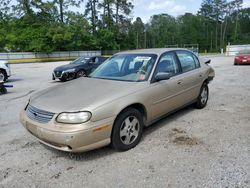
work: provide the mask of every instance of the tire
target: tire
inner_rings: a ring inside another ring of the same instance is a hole
[[[60,81],[62,82],[66,82],[67,80],[63,78],[59,78]]]
[[[76,73],[76,78],[82,77],[86,77],[86,72],[83,70],[81,70]]]
[[[196,107],[199,109],[200,109],[204,108],[207,104],[209,96],[209,90],[208,85],[207,83],[203,83],[202,87],[201,88],[199,96],[196,103]]]
[[[112,129],[111,143],[112,147],[116,150],[121,151],[126,151],[135,147],[140,141],[142,134],[144,125],[143,122],[143,118],[141,113],[137,110],[133,108],[129,108],[124,110],[121,114],[119,114],[114,124],[113,131]]]
[[[7,79],[7,75],[5,71],[1,70],[0,71],[0,81],[6,81]]]
[[[0,87],[0,94],[6,94],[7,93],[7,89],[5,87],[1,86]]]
[[[59,80],[63,82],[69,81],[74,79],[75,77],[75,73],[67,73],[63,75]]]

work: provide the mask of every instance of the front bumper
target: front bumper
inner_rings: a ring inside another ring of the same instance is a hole
[[[112,127],[115,117],[108,118],[97,122],[88,122],[81,125],[65,125],[59,124],[55,122],[55,116],[49,123],[43,124],[39,123],[32,120],[28,118],[25,111],[23,110],[20,116],[21,122],[26,129],[34,136],[39,139],[39,141],[46,145],[59,150],[70,152],[82,152],[91,150],[105,146],[111,143],[111,135]]]
[[[75,71],[62,71],[61,73],[57,73],[53,72],[52,74],[52,78],[53,80],[58,79],[65,79],[69,77],[69,76],[74,77],[75,75]]]
[[[11,75],[11,71],[9,67],[6,72],[7,72],[7,76],[10,77]]]

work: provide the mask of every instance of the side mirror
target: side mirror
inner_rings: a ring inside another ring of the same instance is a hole
[[[210,64],[211,62],[210,58],[209,60],[207,60],[206,59],[205,64]]]
[[[171,78],[172,74],[170,73],[162,72],[158,72],[160,73],[157,73],[155,77],[156,81],[167,80]]]

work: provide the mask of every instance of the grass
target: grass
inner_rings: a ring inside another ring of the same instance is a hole
[[[62,57],[60,58],[35,58],[19,59],[12,60],[8,60],[7,59],[8,63],[14,64],[23,63],[27,63],[42,62],[46,62],[61,61],[65,61],[74,60],[79,57]]]
[[[62,61],[69,61],[74,60],[80,57],[61,57],[59,58],[34,58],[18,59],[12,60],[8,60],[7,59],[8,63],[13,64],[24,63],[28,63],[43,62],[47,62]],[[103,57],[107,57],[108,58],[112,56],[110,55],[103,55]]]
[[[199,56],[214,55],[217,55],[221,53],[199,53]]]

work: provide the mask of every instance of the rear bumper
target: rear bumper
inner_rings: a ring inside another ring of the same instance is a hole
[[[76,130],[72,131],[68,131],[60,127],[53,123],[53,121],[47,124],[42,124],[35,122],[27,117],[26,112],[22,110],[20,117],[21,122],[26,129],[42,143],[50,147],[60,150],[70,152],[82,152],[91,150],[105,146],[111,143],[111,136],[112,126],[115,118],[110,118],[96,122],[90,122],[84,125]],[[63,125],[66,126],[73,126],[71,125]],[[50,129],[47,128],[50,127]]]
[[[235,60],[234,63],[234,65],[250,65],[250,60],[244,60],[246,61],[240,60]]]

